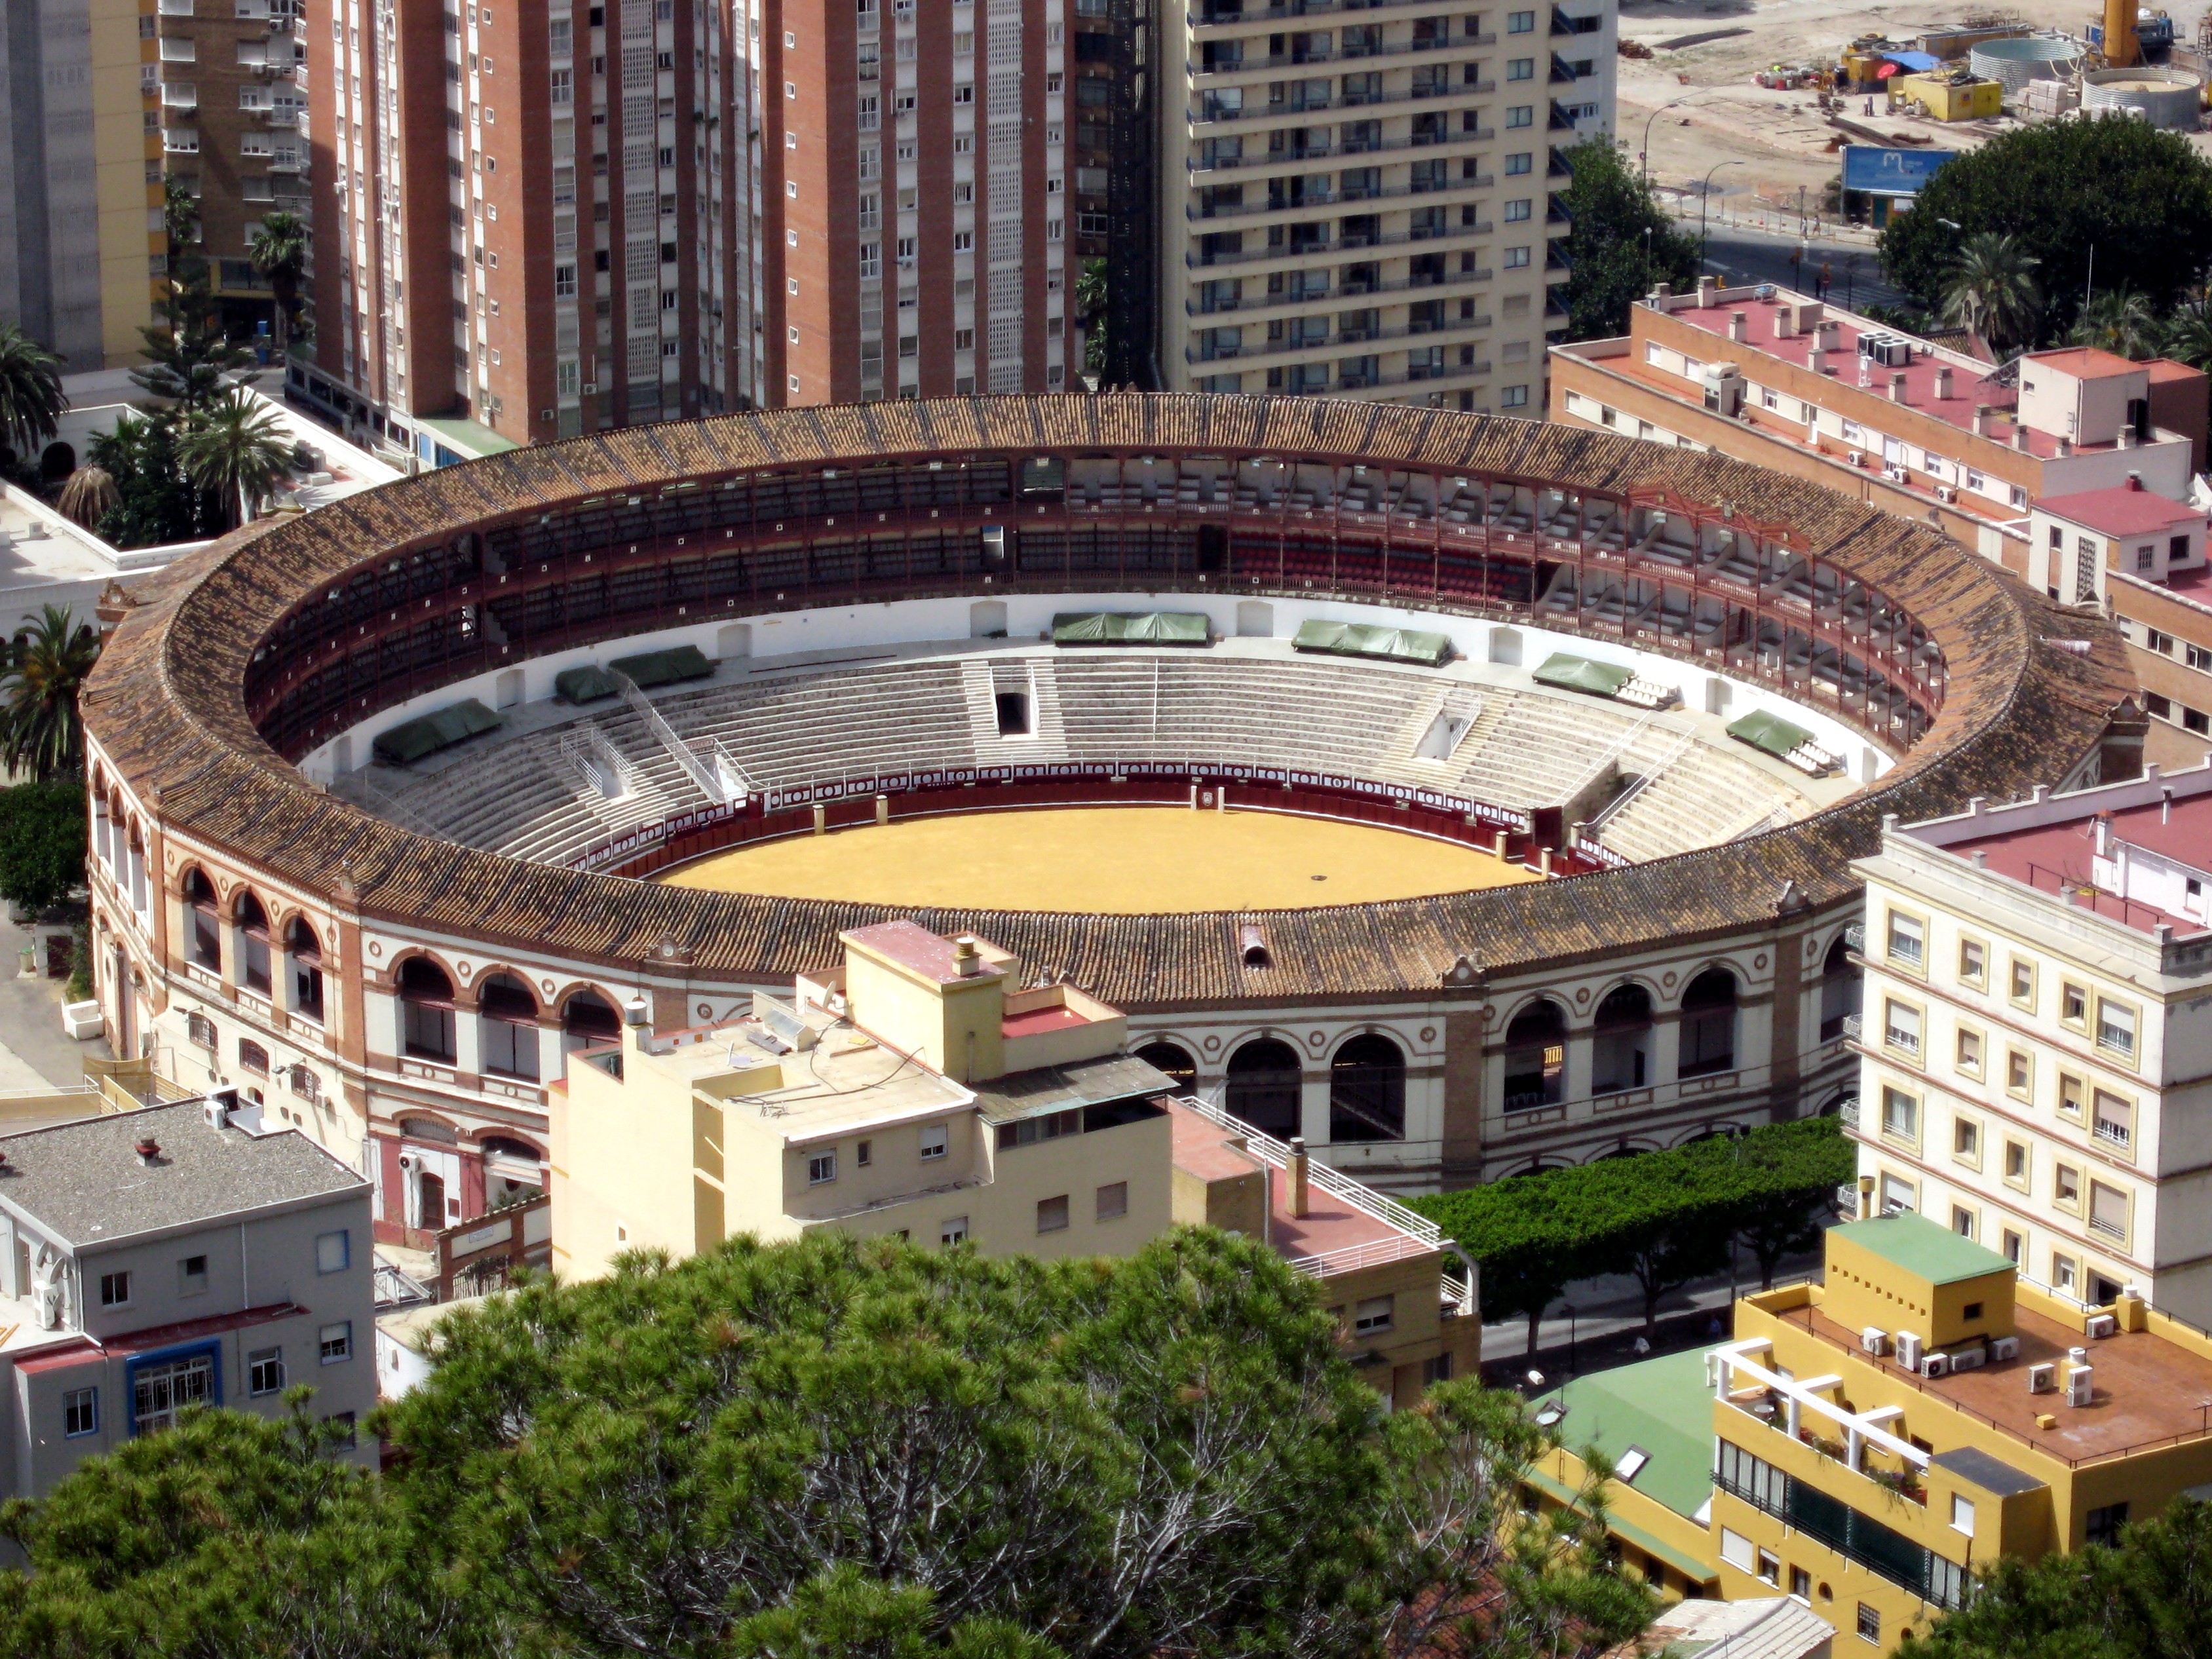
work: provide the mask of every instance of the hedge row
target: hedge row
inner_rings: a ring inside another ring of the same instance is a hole
[[[1657,1302],[1670,1290],[1726,1268],[1732,1240],[1753,1252],[1766,1284],[1784,1257],[1812,1246],[1832,1209],[1837,1188],[1855,1178],[1856,1154],[1836,1118],[1821,1117],[1765,1126],[1736,1138],[1717,1138],[1669,1151],[1632,1154],[1510,1178],[1455,1193],[1407,1200],[1482,1263],[1481,1297],[1486,1317],[1527,1317],[1533,1351],[1538,1322],[1569,1283],[1607,1273],[1630,1273],[1642,1288],[1647,1329],[1655,1322]]]

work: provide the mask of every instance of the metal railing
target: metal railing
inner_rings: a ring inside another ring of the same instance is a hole
[[[1422,1247],[1434,1249],[1442,1246],[1438,1224],[1317,1159],[1308,1157],[1309,1180],[1312,1185],[1376,1221],[1410,1236]],[[1286,1166],[1291,1152],[1286,1144],[1195,1096],[1180,1097],[1178,1103],[1220,1127],[1243,1138],[1249,1149],[1273,1165]]]

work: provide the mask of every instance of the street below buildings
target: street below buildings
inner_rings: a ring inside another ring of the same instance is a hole
[[[1739,226],[1713,226],[1707,234],[1704,269],[1733,284],[1771,283],[1812,293],[1814,280],[1825,263],[1832,276],[1827,299],[1846,309],[1856,310],[1870,303],[1895,306],[1909,303],[1907,297],[1887,280],[1873,247],[1864,240],[1813,240]],[[1683,222],[1693,234],[1698,222],[1693,215]]]

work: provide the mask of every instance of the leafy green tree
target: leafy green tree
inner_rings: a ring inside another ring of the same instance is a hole
[[[2162,1514],[2127,1525],[2113,1547],[2093,1546],[2071,1554],[2050,1554],[2031,1563],[2003,1556],[1976,1577],[1974,1594],[1964,1607],[1942,1617],[1925,1634],[1909,1634],[1899,1650],[1899,1659],[2172,1659],[2212,1652],[2212,1507],[2183,1497]]]
[[[87,848],[86,798],[82,782],[73,778],[23,784],[0,790],[0,897],[33,914],[47,909],[84,884]]]
[[[277,480],[286,475],[292,446],[276,411],[234,386],[208,404],[188,414],[177,446],[178,457],[188,477],[203,494],[235,507],[237,526],[249,522]]]
[[[275,302],[276,347],[280,362],[287,354],[291,325],[298,306],[299,286],[309,251],[309,231],[306,222],[295,213],[276,210],[264,215],[247,249],[253,268],[270,281]]]
[[[2148,297],[2124,287],[2097,293],[2081,312],[2066,337],[2069,344],[2097,348],[2131,360],[2159,356],[2164,346],[2165,327]]]
[[[2212,301],[2200,296],[2179,309],[2166,320],[2160,345],[2161,355],[2197,368],[2212,369]]]
[[[1853,1181],[1856,1157],[1837,1117],[1820,1116],[1765,1127],[1727,1144],[1744,1180],[1730,1206],[1735,1239],[1751,1251],[1760,1268],[1762,1289],[1770,1289],[1781,1261],[1814,1247],[1834,1210],[1837,1189]]]
[[[118,500],[97,522],[97,533],[117,547],[136,548],[191,539],[202,533],[202,501],[178,461],[175,426],[171,419],[124,413],[110,432],[93,437],[87,447],[91,464],[106,471],[113,478]]]
[[[35,459],[35,452],[55,435],[60,414],[68,408],[68,399],[61,386],[60,360],[11,322],[0,321],[0,444],[27,459]]]
[[[1486,1319],[1526,1318],[1528,1353],[1534,1353],[1542,1316],[1571,1282],[1602,1271],[1588,1248],[1593,1231],[1575,1205],[1578,1183],[1561,1179],[1571,1171],[1546,1171],[1510,1178],[1441,1197],[1418,1197],[1408,1200],[1412,1206],[1436,1219],[1443,1231],[1464,1247],[1481,1264],[1480,1295]]]
[[[940,1632],[931,1593],[917,1587],[886,1585],[849,1562],[799,1584],[783,1605],[735,1621],[722,1647],[732,1659],[1063,1659],[1062,1650],[1004,1620],[973,1617]]]
[[[1609,138],[1594,137],[1565,153],[1572,177],[1559,198],[1572,225],[1563,248],[1571,270],[1566,288],[1568,340],[1581,340],[1626,334],[1631,306],[1663,282],[1680,288],[1695,284],[1701,262],[1696,240],[1684,232],[1657,200],[1649,183],[1627,165]]]
[[[204,272],[189,280],[173,280],[162,320],[141,328],[145,365],[129,371],[133,383],[152,396],[190,411],[204,408],[222,396],[254,362],[253,353],[231,342],[222,331],[219,310],[204,283]]]
[[[24,1553],[29,1571],[0,1573],[0,1645],[24,1659],[126,1659],[154,1654],[215,1659],[246,1655],[316,1659],[443,1659],[462,1650],[491,1650],[441,1579],[437,1558],[404,1534],[369,1472],[339,1458],[349,1431],[310,1416],[304,1387],[288,1394],[289,1414],[276,1421],[232,1412],[192,1412],[175,1429],[125,1442],[114,1454],[90,1459],[36,1504],[15,1499],[0,1507],[0,1533]]]
[[[82,770],[82,738],[78,707],[79,690],[100,654],[100,639],[93,625],[75,623],[68,609],[48,605],[37,624],[18,632],[12,643],[12,664],[0,679],[0,757],[13,771],[41,781]]]
[[[1085,326],[1085,370],[1095,375],[1103,374],[1107,362],[1109,337],[1108,312],[1110,279],[1109,261],[1103,256],[1086,260],[1075,284],[1076,313]]]
[[[1948,162],[1922,188],[1911,213],[1893,218],[1881,237],[1881,257],[1890,277],[1930,309],[1941,309],[1951,268],[1961,244],[1984,234],[2012,236],[2022,257],[2032,257],[2046,301],[2032,344],[2064,337],[2074,325],[2094,276],[2098,289],[2129,284],[2161,315],[2202,283],[2212,256],[2212,166],[2180,136],[2126,120],[2043,123],[2009,132]]]
[[[2035,273],[2039,262],[2011,234],[1983,231],[1963,240],[1945,278],[1942,309],[1945,319],[1978,336],[1995,348],[2022,343],[2033,338],[2043,297]]]

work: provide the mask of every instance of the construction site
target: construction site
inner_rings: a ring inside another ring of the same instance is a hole
[[[2205,88],[2212,77],[2212,7],[2151,10],[2118,0],[2094,12],[2081,0],[2020,0],[1998,10],[1941,11],[1882,5],[1858,8],[1800,0],[1625,0],[1620,11],[1617,136],[1630,161],[1647,173],[1665,198],[1693,220],[1812,237],[1847,234],[1839,158],[1846,148],[1939,153],[1970,150],[2027,122],[2127,115],[2183,134],[2212,155],[2212,132],[2205,132]],[[1868,235],[1892,205],[1858,198],[1850,204]]]

